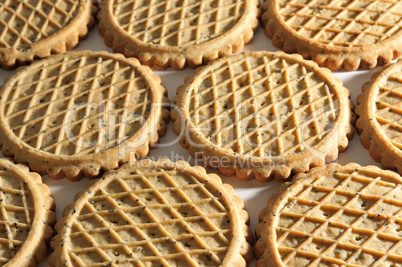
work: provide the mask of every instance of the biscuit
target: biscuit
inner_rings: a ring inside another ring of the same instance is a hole
[[[235,175],[241,179],[250,179],[254,177],[259,181],[266,181],[272,178],[281,180],[288,178],[291,173],[306,172],[310,167],[321,166],[336,159],[339,151],[345,150],[353,133],[354,116],[351,110],[354,104],[347,98],[350,94],[339,79],[332,77],[329,70],[320,68],[314,62],[305,60],[299,55],[290,55],[280,52],[261,52],[248,52],[223,58],[197,70],[195,75],[187,78],[184,84],[178,88],[177,95],[172,101],[171,117],[174,122],[173,130],[180,136],[182,145],[190,150],[192,156],[203,159],[208,166],[217,167],[222,174],[230,176]]]
[[[31,267],[44,260],[47,254],[47,245],[54,233],[52,228],[56,221],[56,217],[53,211],[55,207],[54,202],[50,195],[50,191],[48,187],[42,183],[41,177],[36,173],[29,172],[28,166],[16,164],[5,158],[1,158],[0,161],[0,253],[0,266],[27,266]]]
[[[61,0],[57,1],[19,0],[0,0],[0,64],[2,68],[10,68],[30,62],[35,58],[43,58],[53,54],[63,53],[68,49],[75,47],[80,39],[86,36],[89,29],[93,28],[95,23],[94,16],[97,11],[97,0]]]
[[[402,2],[395,0],[388,1],[380,0],[367,1],[361,0],[265,0],[263,6],[262,24],[268,37],[272,39],[273,45],[289,53],[298,53],[307,59],[312,59],[320,65],[336,71],[343,67],[350,71],[360,68],[369,69],[388,63],[402,55],[402,49],[400,45],[402,41]]]
[[[135,59],[126,59],[121,55],[102,52],[80,51],[49,57],[20,70],[7,78],[0,96],[0,141],[4,155],[14,157],[15,161],[29,164],[31,169],[57,179],[65,176],[71,180],[78,180],[83,174],[90,178],[98,176],[104,171],[117,168],[121,164],[143,157],[148,153],[149,147],[157,143],[160,135],[165,135],[166,123],[169,119],[168,102],[166,89],[162,87],[160,79],[147,67],[142,65]]]
[[[213,59],[226,55],[238,52],[252,39],[253,33],[258,27],[259,7],[259,0],[206,0],[202,1],[196,0],[158,0],[154,1],[140,0],[117,1],[113,0],[104,0],[99,5],[100,11],[98,15],[100,33],[104,36],[106,45],[112,47],[114,51],[122,53],[128,57],[137,57],[142,63],[157,69],[165,69],[170,66],[175,69],[182,69],[187,65],[193,68]]]
[[[248,214],[243,208],[243,201],[235,195],[232,187],[221,182],[219,176],[206,173],[202,167],[193,167],[182,161],[175,163],[165,160],[155,162],[148,160],[141,160],[132,165],[127,164],[115,171],[110,171],[75,197],[75,201],[63,210],[64,218],[57,223],[55,228],[58,233],[50,244],[54,250],[49,260],[50,266],[115,266],[119,265],[140,266],[246,266],[246,261],[252,260],[252,249],[249,243],[254,239],[248,225]]]
[[[385,168],[397,170],[402,175],[402,111],[401,107],[402,101],[402,96],[401,92],[402,84],[402,59],[397,63],[386,66],[381,70],[373,73],[371,80],[362,86],[362,92],[357,98],[358,105],[356,108],[356,113],[359,117],[356,125],[363,146],[370,151],[371,157]]]
[[[257,267],[268,266],[272,267],[335,266],[398,266],[402,261],[402,234],[401,230],[402,218],[402,178],[395,172],[385,171],[373,166],[365,167],[352,163],[345,166],[334,164],[329,165],[326,169],[318,168],[313,169],[310,173],[297,175],[292,183],[285,184],[280,188],[278,193],[269,198],[267,205],[261,212],[259,218],[259,223],[256,229],[256,241],[255,252],[258,259]]]

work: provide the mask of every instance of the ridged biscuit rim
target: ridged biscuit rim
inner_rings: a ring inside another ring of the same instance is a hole
[[[333,128],[327,136],[332,136],[337,135],[337,138],[326,138],[329,140],[334,140],[339,142],[328,149],[328,142],[321,141],[317,150],[322,151],[319,147],[325,147],[325,153],[320,153],[320,159],[315,154],[313,158],[307,149],[298,154],[270,157],[266,157],[256,163],[271,166],[263,168],[259,167],[246,168],[243,166],[233,166],[233,162],[243,162],[246,164],[250,161],[249,157],[228,152],[223,149],[217,148],[212,145],[199,148],[191,145],[186,139],[185,135],[180,137],[180,144],[184,147],[189,149],[191,155],[195,157],[196,154],[201,155],[204,160],[211,156],[228,157],[231,163],[231,168],[218,167],[219,172],[226,176],[235,176],[242,180],[249,180],[254,178],[259,182],[265,182],[272,179],[281,180],[288,178],[292,173],[307,172],[310,168],[315,167],[324,166],[325,162],[329,162],[335,160],[338,156],[338,152],[342,152],[347,148],[349,141],[353,138],[355,117],[353,111],[354,105],[350,98],[350,91],[344,87],[341,80],[332,76],[330,70],[320,67],[313,61],[304,60],[300,55],[291,55],[280,52],[256,51],[248,51],[235,55],[229,56],[223,59],[219,59],[197,69],[194,74],[185,78],[185,82],[177,88],[177,94],[172,100],[171,116],[173,123],[173,129],[176,134],[180,136],[184,126],[187,130],[196,128],[189,120],[188,108],[185,104],[185,99],[190,95],[188,90],[194,80],[198,77],[214,68],[214,64],[218,64],[223,61],[231,58],[236,59],[242,57],[252,56],[257,57],[263,56],[284,58],[284,59],[299,63],[307,68],[308,70],[313,71],[322,79],[328,81],[338,98],[339,102],[338,128]],[[192,140],[197,140],[197,144],[206,144],[205,139],[196,134],[198,132],[189,130]],[[285,164],[276,164],[276,162],[285,162]],[[185,120],[180,116],[180,111],[183,115]],[[204,162],[208,165],[208,161]]]
[[[267,227],[268,224],[274,224],[274,222],[279,220],[274,211],[278,208],[283,195],[288,194],[292,191],[287,189],[300,183],[312,176],[322,175],[324,173],[335,172],[341,170],[363,170],[367,172],[373,171],[377,173],[380,172],[397,181],[402,184],[402,177],[393,171],[383,170],[376,166],[372,165],[362,166],[356,163],[349,163],[345,165],[341,165],[336,163],[331,163],[325,168],[317,167],[312,169],[307,173],[301,173],[294,176],[292,181],[284,183],[279,187],[278,191],[269,197],[264,208],[259,213],[257,226],[255,230],[255,234],[256,242],[254,248],[254,253],[257,259],[257,267],[271,266],[276,267],[286,267],[282,262],[279,254],[277,250],[270,246],[275,246],[276,242],[273,238],[277,235],[273,232],[276,230]]]
[[[206,183],[212,183],[216,188],[220,188],[222,195],[228,203],[229,211],[234,214],[233,218],[235,221],[231,223],[236,226],[234,229],[234,237],[230,244],[228,253],[229,257],[225,256],[224,263],[220,266],[244,266],[253,259],[253,250],[252,245],[254,241],[253,234],[249,226],[250,220],[248,212],[244,208],[244,203],[242,199],[235,195],[233,187],[228,184],[223,184],[221,179],[218,175],[211,173],[207,173],[205,169],[199,166],[190,166],[190,164],[184,161],[173,162],[168,159],[162,159],[155,162],[149,159],[143,159],[132,164],[126,164],[122,166],[117,170],[109,171],[100,178],[89,182],[86,189],[80,192],[75,195],[72,203],[66,206],[63,210],[63,218],[57,222],[54,228],[57,233],[51,241],[50,245],[53,251],[49,259],[49,263],[51,267],[65,266],[66,253],[63,249],[70,230],[70,222],[77,216],[86,198],[91,195],[91,191],[95,192],[110,180],[119,175],[119,171],[129,169],[139,169],[143,171],[151,171],[156,169],[167,170],[177,170],[201,179]]]
[[[58,60],[67,57],[77,58],[84,56],[101,57],[121,61],[132,66],[132,68],[141,73],[146,81],[151,94],[152,100],[150,114],[146,121],[146,127],[142,126],[138,132],[126,141],[132,142],[149,128],[153,133],[148,138],[148,142],[136,148],[125,152],[125,161],[119,158],[119,149],[122,144],[107,150],[102,153],[90,154],[79,156],[57,156],[32,147],[26,144],[15,135],[8,126],[4,117],[4,94],[13,88],[2,90],[0,102],[0,144],[3,154],[7,156],[13,157],[16,162],[24,163],[28,163],[31,169],[42,174],[47,174],[54,179],[60,179],[65,177],[69,180],[73,181],[81,179],[83,175],[89,178],[93,178],[102,174],[102,172],[118,168],[116,167],[129,161],[126,159],[135,160],[131,155],[135,154],[136,158],[142,158],[148,154],[150,147],[158,143],[159,137],[165,135],[166,131],[166,126],[170,119],[167,107],[169,101],[166,88],[162,86],[161,79],[146,66],[140,64],[138,60],[134,58],[126,58],[120,54],[109,53],[104,51],[95,51],[83,50],[85,51],[69,52],[64,54],[56,55],[41,60],[34,63],[29,66],[18,69],[16,73],[10,75],[5,79],[3,88],[6,88],[7,83],[14,77],[35,67],[49,61]]]
[[[176,70],[180,70],[186,67],[195,68],[205,63],[223,56],[233,54],[241,51],[245,44],[251,41],[255,32],[259,26],[259,19],[261,11],[259,8],[260,4],[260,0],[243,0],[246,6],[244,13],[236,24],[228,31],[218,37],[203,43],[184,48],[173,46],[163,46],[142,42],[136,38],[132,38],[127,32],[121,29],[110,9],[114,0],[102,0],[99,4],[99,11],[97,15],[99,23],[98,28],[101,35],[104,36],[105,44],[113,49],[113,51],[121,53],[128,57],[135,57],[139,59],[142,64],[149,66],[157,70],[163,70],[168,68],[169,66]]]
[[[37,173],[31,172],[27,166],[20,164],[16,164],[7,158],[0,158],[0,166],[1,170],[5,170],[13,173],[27,184],[29,184],[29,187],[32,198],[35,213],[29,233],[26,239],[18,251],[12,259],[6,263],[6,266],[34,266],[45,259],[47,254],[47,245],[54,234],[53,227],[56,222],[56,216],[54,212],[55,208],[55,204],[48,186],[42,182],[41,176]]]
[[[402,174],[402,151],[398,149],[391,143],[389,139],[381,130],[377,121],[374,117],[374,112],[376,108],[375,98],[377,94],[380,82],[390,74],[397,67],[402,65],[402,58],[397,63],[385,65],[383,68],[372,73],[371,80],[362,85],[362,91],[357,98],[357,105],[355,111],[358,118],[356,124],[356,128],[359,134],[362,145],[369,151],[370,155],[375,161],[380,163],[385,168],[394,170],[401,174]]]
[[[288,53],[296,53],[300,54],[306,59],[311,59],[316,62],[322,67],[326,67],[334,71],[339,70],[343,68],[348,71],[353,71],[359,69],[370,69],[374,68],[378,65],[385,65],[393,60],[402,56],[402,50],[399,45],[402,40],[402,31],[388,39],[379,43],[357,47],[345,47],[329,46],[319,43],[297,33],[285,23],[281,15],[279,15],[277,4],[277,0],[264,0],[262,7],[263,13],[261,17],[261,22],[267,37],[271,38],[273,45]]]
[[[45,58],[54,54],[62,54],[78,45],[79,40],[85,38],[90,30],[95,27],[95,16],[98,10],[97,6],[98,0],[75,0],[81,3],[76,7],[79,9],[76,17],[75,17],[63,28],[54,34],[44,39],[32,43],[29,49],[8,48],[0,47],[0,62],[1,68],[10,69],[17,67],[19,65],[24,65],[38,58]]]

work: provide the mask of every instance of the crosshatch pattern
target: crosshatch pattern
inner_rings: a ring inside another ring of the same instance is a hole
[[[149,0],[114,0],[114,14],[120,26],[129,34],[146,43],[150,43],[165,46],[175,46],[186,47],[203,43],[218,37],[235,26],[237,22],[243,14],[244,8],[244,0],[165,0],[161,1]]]
[[[316,74],[302,65],[281,58],[277,58],[245,56],[233,62],[229,59],[201,77],[199,77],[200,83],[192,87],[189,108],[191,121],[197,127],[197,131],[215,146],[229,150],[239,154],[258,157],[271,156],[299,152],[314,146],[323,140],[329,131],[334,127],[338,111],[338,100],[331,87]]]
[[[381,131],[387,136],[390,141],[397,149],[402,150],[402,110],[401,106],[402,100],[402,68],[400,65],[395,71],[380,82],[378,95],[377,95],[375,100],[376,106],[375,117],[380,126]]]
[[[80,155],[98,153],[117,146],[136,134],[149,115],[151,103],[149,89],[146,81],[134,67],[124,62],[111,59],[88,55],[79,58],[71,57],[59,57],[60,60],[49,64],[45,63],[37,65],[35,69],[31,68],[29,74],[22,72],[15,76],[7,83],[12,89],[5,100],[4,109],[5,119],[16,136],[29,146],[56,155]]]
[[[78,6],[81,1],[71,0],[0,0],[0,47],[9,48],[15,48],[22,49],[30,48],[32,43],[46,38],[54,34],[71,22],[78,12]]]
[[[0,265],[5,265],[18,251],[28,236],[34,216],[33,202],[31,194],[26,183],[22,180],[15,178],[14,174],[6,170],[0,170]]]
[[[295,30],[299,34],[312,39],[317,42],[332,46],[353,47],[378,43],[388,39],[393,36],[402,31],[402,2],[394,0],[315,0],[311,1],[307,0],[279,0],[279,12],[288,26]]]
[[[228,212],[227,202],[222,201],[220,191],[210,183],[202,183],[192,176],[176,170],[144,172],[139,169],[125,171],[121,170],[117,178],[113,178],[99,190],[91,193],[92,196],[85,199],[81,210],[76,210],[71,207],[73,213],[79,214],[73,221],[71,227],[71,232],[68,238],[71,245],[68,252],[70,259],[80,266],[98,266],[110,263],[112,266],[129,263],[139,266],[217,266],[221,264],[231,242],[232,230],[231,216]]]
[[[287,266],[308,266],[315,265],[330,266],[334,265],[355,266],[397,266],[402,260],[401,252],[402,248],[402,186],[379,171],[370,171],[362,169],[354,169],[352,170],[339,170],[328,174],[314,176],[319,178],[305,180],[300,187],[290,187],[289,194],[280,207],[278,224],[275,224],[277,248],[281,256],[282,262]]]

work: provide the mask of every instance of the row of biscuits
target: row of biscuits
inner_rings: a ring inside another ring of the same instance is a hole
[[[170,107],[175,131],[182,137],[180,142],[194,155],[203,157],[208,166],[216,166],[222,174],[248,180],[254,177],[259,181],[289,178],[292,173],[305,172],[310,168],[335,160],[339,150],[345,149],[353,131],[353,106],[348,99],[349,92],[327,71],[308,61],[281,53],[253,52],[223,58],[197,70],[179,90]],[[19,162],[28,163],[31,169],[45,173],[56,179],[66,176],[73,181],[83,176],[95,177],[122,164],[144,157],[165,131],[168,118],[166,91],[151,70],[140,65],[138,61],[107,53],[87,51],[56,56],[33,64],[8,78],[2,91],[2,135],[3,153]],[[56,249],[49,262],[54,266],[103,264],[116,265],[141,265],[153,264],[170,266],[199,265],[244,265],[251,257],[249,229],[245,226],[249,218],[242,210],[242,201],[235,197],[230,186],[221,186],[217,176],[207,176],[204,170],[179,163],[141,161],[109,172],[84,192],[78,194],[75,203],[64,210],[65,218],[55,227],[59,233],[51,246]],[[268,206],[281,214],[282,221],[274,221],[276,216],[263,211],[257,237],[256,255],[260,258],[259,265],[289,266],[347,264],[388,266],[400,262],[398,231],[400,205],[398,195],[400,176],[375,169],[349,165],[344,168],[336,166],[327,167],[326,180],[309,181],[303,187],[306,193],[281,197],[279,201],[269,200]],[[398,131],[399,63],[373,76],[373,80],[365,86],[357,110],[359,116],[358,129],[362,133],[362,142],[385,167],[398,169]],[[14,195],[3,206],[3,217],[7,219],[7,213],[32,212],[24,197],[26,188],[16,189],[10,183],[4,194]],[[50,238],[48,226],[43,236],[39,237],[38,254],[24,248],[11,262],[30,266],[43,257],[43,241]],[[29,229],[30,219],[20,222],[4,223],[11,258],[22,242],[13,240],[20,228]],[[51,204],[43,204],[43,208],[50,217],[42,220],[51,226],[54,222]],[[140,60],[157,68],[166,65],[166,59],[149,61]],[[333,223],[342,236],[331,235]],[[359,233],[354,245],[342,240],[350,239]],[[308,213],[302,215],[308,201],[312,201]],[[272,230],[285,234],[272,239]],[[331,214],[322,219],[317,211]],[[6,161],[7,166],[26,168]],[[385,252],[381,242],[387,244],[389,251]],[[308,177],[319,172],[315,168]],[[36,257],[26,257],[25,252]]]
[[[128,57],[136,57],[144,64],[159,69],[165,69],[170,66],[175,69],[182,69],[187,66],[197,67],[206,62],[241,51],[245,43],[250,42],[258,26],[258,20],[262,12],[261,21],[266,35],[271,38],[274,45],[288,53],[298,53],[306,59],[311,59],[321,66],[334,70],[344,68],[349,71],[360,68],[369,69],[386,64],[401,56],[402,51],[400,44],[402,37],[400,19],[402,15],[400,1],[364,1],[316,0],[312,1],[264,0],[261,9],[259,0],[191,1],[166,0],[153,2],[140,0],[121,1],[103,0],[98,4],[98,0],[79,0],[41,3],[32,0],[27,2],[21,1],[5,1],[2,5],[2,36],[0,52],[0,63],[4,69],[31,62],[35,58],[43,58],[56,53],[61,53],[76,46],[80,38],[84,38],[94,25],[96,13],[99,21],[99,31],[104,36],[106,45]]]
[[[237,211],[238,219],[229,219],[225,225],[227,227],[242,228],[239,241],[232,236],[234,230],[223,231],[227,235],[218,235],[220,240],[208,243],[204,240],[217,239],[211,236],[218,232],[216,224],[222,225],[222,220],[228,216],[224,207],[234,206],[241,209],[243,205],[239,198],[235,198],[233,194],[229,195],[236,204],[233,205],[216,203],[216,201],[230,201],[224,197],[228,190],[233,193],[230,186],[217,189],[218,185],[213,184],[213,188],[208,188],[207,192],[202,185],[202,189],[199,189],[200,183],[187,177],[189,175],[187,172],[193,168],[183,163],[176,163],[185,167],[170,167],[175,164],[169,162],[156,163],[151,161],[141,161],[136,164],[131,163],[124,165],[117,171],[108,172],[96,183],[87,190],[77,195],[76,202],[64,211],[66,218],[59,222],[56,229],[59,233],[63,233],[55,238],[52,245],[56,250],[51,258],[51,265],[58,266],[67,262],[78,262],[78,265],[86,265],[93,261],[99,261],[103,263],[160,261],[169,266],[181,265],[184,262],[200,261],[200,256],[203,260],[232,264],[234,260],[236,264],[244,264],[244,260],[250,260],[250,247],[245,240],[250,242],[250,234],[248,228],[245,226],[248,219],[246,213]],[[45,151],[47,157],[42,164],[37,165],[45,167],[40,172],[47,172],[52,175],[51,171],[57,167],[57,164],[62,164],[62,159],[71,160],[73,158],[77,164],[64,163],[65,168],[55,169],[56,174],[62,173],[69,175],[69,168],[79,168],[80,158],[82,163],[94,167],[88,169],[100,170],[100,165],[96,165],[94,157],[90,155],[70,155],[66,153],[73,151],[87,151],[96,155],[96,149],[106,149],[98,157],[106,154],[106,158],[112,162],[112,153],[108,153],[117,147],[102,146],[97,142],[101,137],[104,141],[111,137],[122,136],[119,133],[121,125],[116,125],[116,122],[121,124],[131,124],[129,119],[124,118],[119,121],[113,120],[113,125],[108,124],[110,120],[102,117],[102,113],[113,113],[116,110],[122,114],[132,113],[133,122],[143,117],[144,114],[151,114],[150,110],[142,107],[152,100],[144,101],[147,89],[147,80],[140,76],[142,70],[149,71],[143,76],[150,75],[149,69],[138,64],[134,64],[137,61],[131,60],[127,62],[133,65],[125,66],[126,58],[103,52],[89,52],[90,51],[69,53],[62,56],[54,56],[35,63],[21,70],[8,79],[2,93],[2,113],[0,113],[2,120],[4,118],[1,139],[3,143],[3,154],[14,156],[15,160],[24,162],[32,157],[34,162],[40,160]],[[339,231],[349,231],[350,236],[355,233],[365,234],[368,240],[377,235],[377,232],[365,230],[360,224],[364,221],[364,216],[369,216],[368,219],[374,218],[378,225],[365,227],[374,227],[376,230],[380,225],[400,223],[397,216],[400,208],[397,191],[400,190],[400,185],[394,181],[400,179],[397,175],[388,172],[383,173],[377,169],[366,169],[356,165],[347,166],[345,175],[338,174],[337,170],[333,171],[330,170],[339,168],[343,174],[342,167],[335,166],[326,169],[334,181],[330,182],[330,177],[322,181],[322,176],[315,182],[308,182],[308,192],[314,192],[314,196],[295,200],[290,196],[290,203],[285,208],[289,209],[294,206],[294,210],[309,210],[307,203],[314,207],[314,210],[323,210],[328,220],[334,221],[326,222],[323,219],[308,215],[309,219],[297,220],[301,215],[285,212],[284,217],[293,219],[295,225],[293,228],[291,226],[285,236],[281,238],[284,245],[303,247],[311,241],[320,237],[312,236],[308,242],[303,238],[302,241],[291,241],[302,237],[304,231],[292,229],[308,220],[318,228],[319,222],[328,226],[331,223],[337,225]],[[222,63],[227,64],[232,58],[234,63],[237,63],[239,59],[247,64],[253,64],[252,61],[278,63],[281,68],[285,66],[284,76],[292,80],[298,79],[306,85],[312,85],[308,88],[309,98],[314,98],[314,88],[319,92],[326,92],[338,86],[317,81],[316,73],[323,70],[314,64],[309,69],[313,74],[305,73],[304,76],[294,76],[285,69],[290,67],[293,70],[301,65],[302,71],[307,69],[302,64],[313,64],[309,62],[304,62],[299,57],[285,55],[284,53],[253,52],[227,57],[211,63],[197,72],[200,75],[200,80],[208,84],[212,82],[203,76],[203,70],[218,63],[218,67],[212,69],[234,72],[235,64],[227,68],[227,65],[221,66]],[[10,185],[1,190],[11,196],[5,197],[4,209],[6,214],[15,210],[21,213],[21,210],[28,209],[32,204],[24,204],[25,191],[32,191],[32,189],[25,189],[26,182],[20,184],[16,189]],[[121,144],[117,146],[118,151],[124,155],[128,155],[122,152],[131,152],[132,147],[142,149],[154,139],[151,139],[152,134],[148,135],[150,125],[147,123],[147,118],[136,129],[140,136],[134,134],[135,140],[127,147],[125,136],[118,140],[123,143],[115,142],[111,144]],[[317,252],[297,252],[292,256],[278,248],[281,260],[290,263],[294,261],[296,266],[307,259],[313,259],[318,262]],[[398,79],[396,77],[400,71],[386,74],[390,69],[394,69],[402,64],[394,64],[384,69],[386,75],[374,75],[375,79],[382,79],[383,81],[374,81],[369,84],[383,84],[389,91],[391,84],[397,87]],[[257,237],[261,237],[256,248],[258,256],[262,256],[262,262],[267,259],[271,262],[271,255],[263,255],[271,250],[263,250],[267,245],[260,245],[271,242],[276,243],[267,237],[270,235],[262,234],[263,230],[257,230]],[[109,81],[113,81],[110,86],[104,80],[94,81],[93,77],[86,73],[98,69],[113,67],[115,79],[112,78],[113,74],[108,75],[107,72],[99,76],[110,76]],[[4,233],[11,235],[15,234],[19,228],[29,229],[29,220],[17,215],[18,219],[22,219],[21,225],[13,219],[4,224],[9,227]],[[158,116],[149,121],[156,123],[152,131],[157,133],[156,126],[162,127],[168,113],[163,111],[165,106],[154,105],[158,107],[151,115]],[[273,92],[283,90],[285,95],[299,87],[298,83],[288,81]],[[395,253],[388,255],[383,253],[383,256],[374,259],[382,262],[399,262],[397,249]],[[46,85],[44,82],[28,80],[28,77],[40,77],[43,73],[55,73],[54,77],[47,77],[44,79],[51,83]],[[343,259],[346,264],[348,259],[359,263],[374,262],[373,259],[359,258],[359,252],[352,257]],[[339,116],[326,117],[326,121],[332,118],[342,118],[339,104],[343,100],[327,102],[332,104]],[[40,219],[54,224],[54,216],[52,212],[46,211],[53,206],[50,203],[48,208],[46,205],[38,205],[53,219]],[[356,203],[360,203],[362,207],[367,207],[377,211],[377,209],[382,209],[376,213],[376,218],[372,210],[365,213],[357,212]],[[33,104],[27,109],[6,112],[11,107],[20,107],[20,102]],[[77,120],[80,128],[75,131],[80,134],[79,136],[67,136],[74,130],[67,127],[73,127]],[[21,129],[31,132],[36,128],[42,129],[34,138],[21,131]],[[201,183],[220,183],[216,175],[213,178],[204,178]],[[82,97],[99,100],[97,102],[94,101],[82,103],[73,100]],[[325,261],[338,263],[342,262],[334,256],[323,257]],[[250,172],[258,173],[261,169],[266,170],[269,168],[251,165],[253,161],[250,160],[250,167],[256,168]],[[331,252],[334,248],[330,243],[335,241],[331,236],[324,242]],[[121,101],[108,109],[108,105],[99,104],[99,101],[105,103],[112,100]],[[389,233],[380,234],[381,238],[397,242],[399,237],[391,239]],[[346,127],[349,127],[352,116],[350,114],[350,106],[347,108]],[[174,230],[169,227],[177,228],[177,223],[188,230],[182,230],[176,236]],[[33,74],[20,79],[17,77],[27,73],[26,69],[37,69],[38,74],[35,71],[29,72]],[[15,122],[22,122],[15,117],[32,118],[26,121],[26,124],[17,125]],[[346,243],[336,249],[356,248],[356,244],[351,245]],[[187,252],[186,247],[196,247],[200,249],[197,253]],[[282,225],[271,218],[268,221],[271,222],[270,227],[265,229],[273,229],[276,224]],[[156,95],[163,101],[164,90],[156,90]],[[338,94],[349,103],[348,95],[341,90]],[[266,225],[265,216],[273,216],[265,211],[262,214],[261,220]],[[20,152],[23,156],[17,156],[18,143],[25,148]],[[114,135],[104,129],[113,126],[116,132]],[[55,70],[66,69],[66,76],[58,74]],[[252,85],[254,90],[258,89],[258,83],[243,86],[249,89]],[[142,105],[125,99],[132,93],[131,101],[141,100]],[[167,251],[172,246],[176,249],[171,253],[178,254],[172,257]],[[135,112],[130,111],[130,107],[140,111],[140,116],[134,116]],[[347,224],[356,221],[356,228],[347,228]],[[59,87],[55,86],[63,80],[69,80],[72,86],[65,82]],[[182,141],[199,148],[188,138]],[[251,110],[246,105],[237,105],[239,109]],[[319,125],[320,119],[311,119],[313,125]],[[124,75],[116,67],[116,60],[121,68],[125,70]],[[3,163],[10,168],[17,166],[10,162]],[[298,121],[293,118],[294,123],[303,123],[309,120],[304,119]],[[127,92],[122,92],[119,83],[127,86],[125,89]],[[90,67],[82,66],[82,60],[92,65]],[[191,92],[188,86],[183,86],[189,90],[180,89],[179,92]],[[232,243],[243,244],[231,250]],[[197,87],[199,90],[208,87],[199,83]],[[11,121],[13,124],[11,130],[4,129],[4,126],[9,126]],[[198,83],[196,78],[189,78],[190,83]],[[268,179],[262,175],[255,176],[263,181]],[[263,84],[265,86],[273,81],[269,80],[269,76]],[[383,202],[391,206],[386,209],[380,204]],[[87,136],[93,137],[95,131],[97,133],[94,139],[84,139]],[[284,160],[280,166],[285,169],[287,163]],[[275,203],[272,199],[268,202],[269,208]],[[49,238],[48,234],[37,240],[45,240]],[[78,71],[71,71],[71,65],[78,68]],[[331,76],[324,76],[329,73],[325,71],[320,75],[326,78]],[[65,135],[60,138],[60,129],[63,129]],[[164,173],[171,168],[175,169],[173,173]],[[322,127],[327,130],[325,133],[332,131],[328,126]],[[153,165],[163,165],[162,171]],[[199,168],[194,170],[206,174],[204,170]],[[372,100],[378,105],[385,101]],[[370,89],[368,84],[362,98]],[[142,85],[142,88],[133,88],[129,86]],[[320,164],[324,165],[326,157],[322,158]],[[76,89],[78,84],[83,90],[79,92]],[[42,123],[46,120],[49,126],[42,126]],[[261,131],[251,134],[260,135],[265,132]],[[26,140],[17,140],[17,134]],[[311,175],[318,170],[315,168],[308,174]],[[139,250],[131,255],[133,247]],[[235,255],[244,255],[243,261]],[[7,85],[10,80],[10,84],[18,84],[18,87]],[[179,107],[183,114],[190,113]],[[59,103],[72,104],[60,107]],[[69,75],[77,78],[74,80],[68,79]],[[23,97],[13,97],[16,92]],[[300,103],[291,99],[286,100],[293,103]],[[324,108],[331,116],[332,110]],[[234,257],[233,259],[222,252],[226,252]],[[271,163],[270,166],[276,169],[278,166]],[[341,216],[353,216],[347,220]],[[38,251],[38,259],[44,258]],[[281,101],[272,101],[271,106]],[[174,106],[172,112],[179,113]],[[58,151],[59,154],[52,155],[51,152]],[[240,223],[232,223],[228,225],[228,222],[239,221]],[[258,71],[258,65],[251,68]],[[179,179],[186,179],[187,185]],[[319,204],[320,201],[328,201],[328,203]],[[92,232],[99,233],[93,238]],[[74,150],[68,149],[72,143]],[[341,122],[334,123],[329,125],[339,125]],[[292,157],[301,155],[295,152]],[[78,176],[71,176],[71,179],[77,179]],[[331,191],[328,188],[341,188]],[[57,129],[58,136],[52,132]],[[233,162],[235,167],[241,163]],[[66,91],[73,95],[64,95]],[[312,102],[306,102],[308,108]],[[379,247],[376,255],[382,251]],[[148,254],[142,254],[145,248]],[[156,88],[163,88],[157,83]],[[42,145],[38,145],[38,140],[41,140]],[[198,203],[204,208],[197,208]],[[79,60],[73,56],[80,55]],[[296,64],[288,64],[288,62],[296,62]],[[324,99],[328,99],[328,95],[324,95]],[[182,118],[174,114],[174,118]],[[69,121],[70,125],[62,125]],[[137,137],[145,136],[145,140]],[[229,142],[231,139],[221,138]],[[41,151],[37,147],[46,148]],[[144,239],[143,243],[136,239]],[[15,245],[10,238],[7,240]],[[384,198],[374,196],[384,195]],[[133,78],[131,80],[126,80],[127,77]],[[8,95],[13,87],[11,96]],[[323,115],[316,112],[311,114]],[[273,73],[280,73],[273,69]],[[223,75],[232,79],[230,75]],[[314,156],[314,160],[321,159]],[[287,161],[294,164],[294,160]],[[145,172],[141,168],[145,165]],[[9,174],[2,174],[9,178]],[[390,174],[393,178],[386,178]],[[75,222],[78,217],[80,223]],[[228,248],[223,249],[225,243]],[[155,258],[155,256],[169,255]],[[285,157],[289,155],[285,154],[280,156]],[[329,205],[338,205],[336,208]],[[374,89],[383,87],[375,86]],[[222,87],[219,92],[224,92]],[[38,83],[42,86],[38,89]],[[160,100],[159,104],[165,104]],[[246,170],[240,170],[240,174]],[[72,220],[69,224],[66,220]],[[189,243],[189,240],[197,240]],[[85,131],[81,128],[86,126]],[[336,133],[339,134],[338,126]],[[53,165],[50,161],[55,160]],[[269,131],[270,129],[260,127]],[[276,159],[278,156],[270,157]],[[312,79],[306,82],[305,79]],[[7,181],[6,184],[13,184]],[[301,96],[298,100],[303,100]],[[9,114],[9,118],[4,115]],[[48,149],[53,146],[53,150]],[[180,173],[185,172],[185,176]],[[371,172],[375,174],[373,178]],[[64,250],[70,248],[71,251]],[[296,191],[297,195],[301,192]],[[226,87],[227,90],[232,87]],[[116,95],[115,92],[121,92]],[[318,99],[323,97],[319,95]],[[17,168],[23,168],[21,165]]]

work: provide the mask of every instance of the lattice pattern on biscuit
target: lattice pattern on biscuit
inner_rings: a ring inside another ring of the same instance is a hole
[[[16,136],[31,147],[56,155],[81,155],[101,152],[119,145],[135,135],[149,115],[151,102],[147,82],[135,68],[123,62],[91,56],[84,56],[79,58],[66,57],[48,65],[44,63],[35,69],[31,68],[29,73],[20,73],[12,78],[9,85],[13,87],[6,100],[4,112],[6,120]]]
[[[31,44],[54,34],[71,22],[78,12],[79,0],[0,0],[0,47],[9,48],[30,48]]]
[[[0,173],[0,265],[4,265],[15,255],[26,239],[31,228],[31,224],[34,216],[33,203],[32,197],[26,184],[21,180],[14,177],[16,176],[8,171],[1,170]]]
[[[379,92],[375,99],[376,106],[375,117],[380,126],[381,131],[385,134],[393,145],[398,149],[402,150],[402,67],[399,66],[392,75],[387,75],[380,83]]]
[[[176,46],[185,47],[202,43],[218,37],[229,30],[236,25],[244,10],[244,0],[148,0],[115,0],[114,8],[113,12],[119,24],[127,33],[144,42],[165,46]]]
[[[396,184],[382,174],[363,170],[357,170],[348,172],[341,171],[328,175],[324,175],[313,181],[309,180],[303,184],[302,188],[293,192],[283,203],[278,224],[276,228],[278,249],[283,263],[287,266],[315,266],[321,264],[325,266],[339,265],[346,266],[370,266],[374,263],[378,266],[395,266],[402,261],[402,184]]]
[[[281,155],[281,154],[299,152],[312,147],[320,142],[334,126],[338,110],[338,101],[331,88],[313,72],[301,65],[284,59],[263,57],[257,58],[251,56],[242,58],[234,62],[228,60],[198,79],[202,82],[193,86],[189,106],[191,120],[203,136],[214,145],[240,154],[259,157]]]
[[[279,11],[288,26],[295,30],[299,34],[311,38],[317,42],[333,46],[354,47],[378,43],[388,39],[398,33],[402,32],[402,2],[395,0],[315,0],[311,1],[303,0],[279,0]]]
[[[129,263],[140,266],[191,266],[220,265],[224,258],[230,242],[232,233],[230,217],[226,204],[220,200],[220,192],[210,184],[201,183],[193,177],[177,171],[157,171],[150,173],[143,173],[138,170],[134,172],[122,172],[119,178],[112,179],[105,187],[96,192],[92,192],[93,196],[87,200],[81,210],[72,210],[79,214],[71,226],[71,233],[69,237],[71,243],[70,258],[80,266],[113,263]]]

